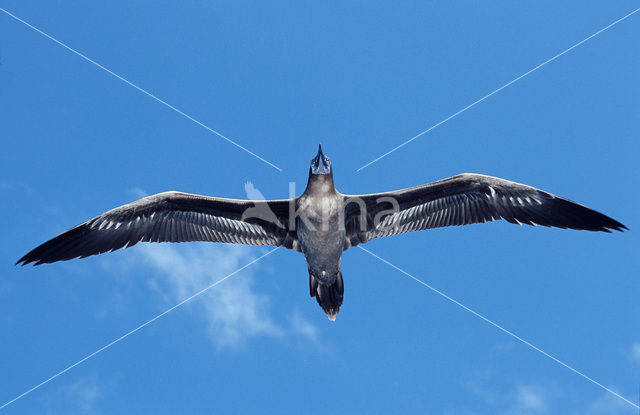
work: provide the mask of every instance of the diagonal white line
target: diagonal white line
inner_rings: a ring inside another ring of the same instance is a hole
[[[4,408],[32,392],[89,359],[93,357],[141,329],[150,324],[179,307],[202,294],[255,263],[279,249],[281,247],[277,247],[260,256],[250,262],[194,294],[168,309],[116,339],[90,354],[43,381],[30,389],[17,396],[0,406],[0,410]]]
[[[464,112],[511,85],[535,71],[565,54],[615,25],[631,16],[640,10],[640,8],[638,8],[584,39],[540,64],[534,67],[523,74],[505,84],[479,99],[455,113],[449,116],[441,121],[395,147],[373,160],[360,167],[355,171],[359,172],[374,163],[394,152],[448,121]]]
[[[223,139],[235,146],[274,168],[279,171],[283,171],[281,168],[266,160],[243,146],[239,144],[194,118],[168,103],[130,81],[119,75],[81,53],[25,21],[6,10],[0,7],[0,10],[9,16],[44,36],[85,60],[89,62],[113,76],[129,85],[172,110]]]
[[[360,249],[405,275],[439,295],[469,312],[505,333],[561,365],[608,392],[628,403],[636,408],[640,409],[640,406],[603,385],[592,378],[586,375],[539,348],[484,316],[447,295],[393,264],[361,246],[358,246]]]

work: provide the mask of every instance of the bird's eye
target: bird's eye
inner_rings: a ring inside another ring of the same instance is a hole
[[[325,157],[325,161],[328,162],[330,161],[328,157]]]

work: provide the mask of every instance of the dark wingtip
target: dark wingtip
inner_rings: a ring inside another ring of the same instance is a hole
[[[28,259],[28,254],[18,260],[14,265],[15,266],[25,266],[29,264],[34,262],[34,260],[29,258]],[[39,265],[38,263],[34,263],[33,265]]]
[[[606,228],[608,228],[610,233],[610,230],[613,230],[621,232],[627,231],[630,229],[621,223],[612,219],[611,219],[614,223],[611,225],[606,225]]]
[[[628,229],[625,225],[610,217],[587,207],[557,196],[555,198],[559,203],[563,205],[562,212],[557,211],[563,215],[566,219],[570,219],[568,223],[576,226],[568,226],[569,228],[610,233],[613,231],[623,232]]]
[[[35,265],[39,265],[39,262],[36,262],[41,258],[39,257],[38,252],[42,250],[42,245],[38,247],[37,247],[24,255],[14,264],[15,266],[19,265],[21,266],[25,266],[31,264]]]
[[[13,265],[15,266],[19,266],[17,265],[24,266],[30,262],[26,259],[26,255],[22,257]]]

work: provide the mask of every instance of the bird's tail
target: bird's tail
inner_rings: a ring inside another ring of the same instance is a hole
[[[318,303],[322,308],[330,320],[335,321],[335,317],[338,313],[343,301],[344,286],[341,272],[340,269],[337,273],[335,281],[331,284],[325,284],[317,279],[310,273],[309,276],[310,296],[315,297]]]

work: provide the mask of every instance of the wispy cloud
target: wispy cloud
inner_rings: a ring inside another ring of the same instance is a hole
[[[265,272],[265,264],[258,263],[204,294],[201,298],[188,305],[198,316],[205,319],[212,342],[219,347],[230,347],[242,344],[250,338],[259,336],[275,338],[281,338],[287,335],[294,336],[308,342],[318,343],[318,329],[299,312],[294,312],[289,320],[276,322],[270,315],[269,296],[256,292],[253,275],[256,271]],[[138,245],[128,257],[128,268],[142,264],[155,270],[157,278],[151,282],[167,304],[172,304],[189,296],[239,268],[256,257],[258,249],[238,245],[195,243],[187,244],[151,244],[143,243]],[[248,198],[254,200],[264,200],[264,195],[250,182],[246,182],[244,188]],[[149,194],[143,189],[135,187],[129,191],[138,197],[143,197]]]
[[[473,408],[454,408],[449,412],[458,414],[467,413],[489,413],[507,415],[530,415],[550,413],[549,408],[552,395],[545,387],[534,383],[512,383],[505,385],[498,381],[492,371],[487,370],[476,373],[476,378],[465,379],[466,386],[482,403]]]
[[[97,402],[102,395],[102,389],[94,382],[90,382],[82,379],[77,381],[68,387],[66,393],[70,400],[76,404],[84,413],[93,412]]]
[[[213,344],[219,348],[232,348],[246,344],[252,338],[269,338],[287,340],[306,345],[316,345],[318,350],[323,350],[330,346],[320,339],[318,328],[299,311],[292,312],[289,318],[273,319],[268,294],[259,292],[253,275],[270,273],[268,264],[256,263],[186,305],[194,317],[205,322],[207,332]],[[154,271],[154,278],[150,278],[149,283],[167,305],[172,305],[190,296],[223,277],[233,272],[259,255],[260,248],[223,244],[194,243],[186,244],[155,244],[141,243],[129,252],[123,265],[128,270],[150,269]]]
[[[630,415],[639,414],[633,406],[608,392],[580,392],[572,387],[550,379],[541,380],[527,379],[511,379],[505,384],[503,375],[488,369],[467,377],[464,382],[467,389],[478,398],[479,404],[472,408],[452,408],[451,413],[459,414],[466,413],[487,413],[511,415],[561,414],[600,415],[611,414]],[[619,393],[617,388],[612,385],[607,385],[610,389]],[[632,392],[627,396],[634,396]]]
[[[96,414],[100,413],[100,402],[104,395],[104,389],[94,380],[80,379],[71,384],[59,387],[47,394],[42,400],[42,412],[49,414],[57,414],[61,413],[72,414],[76,413],[81,414]]]
[[[575,415],[609,415],[613,414],[624,415],[634,415],[638,413],[637,409],[634,408],[618,398],[608,393],[600,393],[598,396],[591,400],[586,402],[585,407],[575,411]]]
[[[636,362],[640,363],[640,343],[635,343],[637,344],[633,344],[631,348],[631,359]]]
[[[318,336],[318,331],[317,327],[308,320],[298,311],[293,313],[290,321],[291,325],[291,330],[295,333],[312,342],[316,343],[319,341]]]
[[[567,395],[558,392],[557,388],[552,388],[548,385],[545,386],[532,384],[518,387],[513,398],[513,406],[505,413],[510,414],[517,414],[560,413],[565,412],[559,409],[564,406],[559,400]],[[637,410],[625,402],[609,393],[603,392],[584,400],[582,403],[577,405],[571,413],[583,415],[605,415],[618,414],[622,415],[626,414],[631,415],[636,414]]]
[[[133,195],[137,198],[139,199],[148,196],[148,194],[145,190],[138,187],[134,187],[129,190],[129,193]]]
[[[545,395],[541,388],[530,385],[519,385],[516,389],[512,399],[513,399],[512,407],[507,412],[507,414],[523,414],[546,413],[547,404]]]
[[[192,244],[180,247],[168,244],[143,244],[136,252],[144,264],[153,268],[159,278],[155,282],[156,287],[169,304],[185,298],[237,269],[255,257],[255,249],[231,245],[216,245]],[[279,337],[283,335],[284,329],[274,322],[269,313],[269,300],[267,296],[257,293],[254,288],[253,272],[261,266],[256,264],[204,294],[202,297],[188,306],[205,319],[212,341],[218,346],[223,347],[236,346],[251,337],[260,336]]]
[[[5,178],[0,178],[0,190],[5,191],[10,191],[15,193],[18,192],[28,194],[32,194],[33,190],[30,185],[21,181],[14,181],[16,180],[11,181]]]

